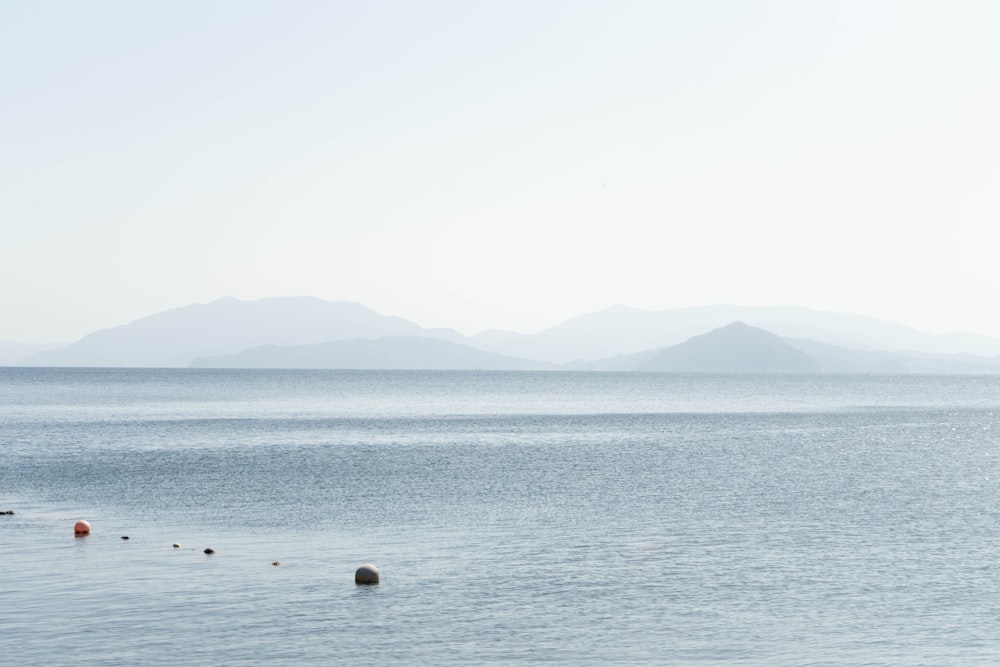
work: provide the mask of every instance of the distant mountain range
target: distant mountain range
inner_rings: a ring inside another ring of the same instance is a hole
[[[195,358],[233,354],[264,345],[306,345],[358,338],[380,338],[388,336],[420,336],[463,343],[465,339],[459,332],[440,329],[426,329],[401,318],[383,316],[360,304],[345,302],[330,302],[308,296],[245,301],[229,298],[165,311],[122,326],[97,331],[68,346],[36,353],[23,360],[22,365],[59,366],[185,367]]]
[[[574,362],[564,367],[570,370],[597,370],[663,372],[794,373],[820,372],[825,373],[1000,373],[1000,357],[987,358],[964,354],[944,355],[914,352],[898,353],[853,349],[805,339],[783,338],[767,331],[738,321],[675,345],[591,362]]]
[[[10,366],[15,365],[32,355],[43,350],[52,349],[61,346],[50,344],[35,344],[12,342],[0,341],[0,366]]]
[[[868,317],[819,311],[798,307],[749,307],[719,305],[654,311],[617,306],[571,319],[561,324],[534,334],[488,331],[472,337],[473,345],[485,350],[559,363],[607,358],[616,355],[637,353],[654,348],[681,343],[692,337],[737,321],[770,331],[782,337],[807,339],[854,349],[881,350],[895,352],[908,350],[936,354],[966,353],[987,356],[1000,355],[1000,340],[968,334],[931,335],[912,328]]]
[[[293,346],[266,345],[230,355],[197,358],[191,362],[190,367],[207,368],[250,368],[319,369],[474,370],[478,369],[501,370],[549,370],[557,368],[554,364],[518,359],[476,349],[465,345],[419,336],[372,338]]]
[[[539,370],[545,369],[702,372],[1000,372],[1000,340],[965,334],[938,336],[872,318],[816,311],[804,308],[713,306],[648,312],[620,306],[581,316],[534,334],[489,331],[468,338],[451,329],[427,329],[403,319],[381,315],[360,304],[298,297],[242,301],[231,298],[164,311],[122,326],[97,331],[67,346],[40,350],[26,349],[16,363],[25,366],[332,368]],[[18,348],[10,348],[0,363],[13,364]]]

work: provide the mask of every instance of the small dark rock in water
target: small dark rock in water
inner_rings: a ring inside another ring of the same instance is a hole
[[[376,566],[370,563],[362,564],[356,571],[355,576],[355,583],[361,585],[367,585],[378,584],[380,580],[380,571]]]
[[[129,536],[121,536],[121,539],[124,540],[128,540],[130,539]]]
[[[214,549],[210,548],[206,548],[204,551],[204,553],[210,555],[215,553]]]
[[[172,544],[173,548],[180,548],[181,545],[177,543]]]

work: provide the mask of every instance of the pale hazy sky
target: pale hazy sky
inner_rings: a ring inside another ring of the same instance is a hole
[[[471,333],[491,327],[530,331],[616,303],[651,309],[707,304],[792,305],[873,315],[931,331],[966,330],[1000,337],[1000,2],[758,1],[252,2],[51,2],[0,3],[0,340],[66,341],[161,310],[229,295],[245,299],[296,294],[362,302],[380,312]]]

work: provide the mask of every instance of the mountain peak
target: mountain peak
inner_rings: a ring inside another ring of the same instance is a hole
[[[662,350],[640,366],[639,370],[687,372],[806,372],[816,370],[816,364],[807,354],[794,348],[777,335],[763,329],[750,326],[740,321],[735,321],[727,325],[689,339],[685,342]]]
[[[124,325],[95,332],[68,346],[35,354],[24,361],[25,365],[58,366],[186,366],[194,357],[224,355],[267,344],[286,345],[302,345],[357,338],[422,335],[455,339],[454,335],[426,331],[414,323],[395,317],[383,316],[359,303],[326,301],[315,297],[278,297],[247,301],[227,297],[203,304],[195,304],[157,313]]]

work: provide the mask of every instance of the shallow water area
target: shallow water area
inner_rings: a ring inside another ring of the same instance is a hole
[[[18,512],[0,519],[4,583],[0,591],[0,653],[13,664],[158,664],[193,659],[222,664],[713,664],[734,665],[994,663],[1000,660],[1000,512],[998,508],[1000,379],[982,376],[690,376],[579,373],[410,373],[0,369],[0,508]],[[380,566],[382,583],[356,587],[352,572],[365,561]],[[92,535],[75,539],[72,524],[82,517],[93,523]]]

